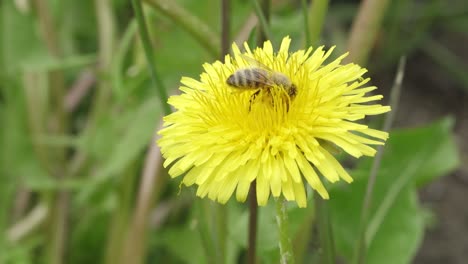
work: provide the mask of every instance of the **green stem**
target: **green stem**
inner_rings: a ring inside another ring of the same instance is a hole
[[[99,46],[98,53],[98,65],[99,75],[107,76],[107,71],[112,64],[112,60],[115,51],[114,47],[115,39],[115,26],[113,13],[110,0],[94,0],[98,31],[98,42]],[[98,78],[97,83],[96,94],[93,98],[91,110],[84,129],[81,135],[92,134],[103,117],[104,114],[108,113],[111,107],[110,103],[111,89],[109,82],[104,78]],[[86,153],[77,148],[77,150],[70,159],[69,177],[73,177],[78,175],[85,174],[86,169],[90,166],[90,158],[87,153]]]
[[[212,31],[210,27],[201,20],[194,16],[193,14],[177,4],[176,1],[162,0],[145,0],[148,4],[168,17],[190,34],[196,40],[215,58],[219,57],[219,52],[218,52],[220,44],[220,40],[218,36]]]
[[[300,225],[298,229],[295,234],[293,241],[293,250],[295,257],[296,263],[305,263],[305,258],[306,254],[309,250],[310,241],[314,238],[312,234],[313,233],[313,229],[316,223],[316,210],[315,203],[312,203],[310,208],[304,209],[307,210],[306,216]]]
[[[211,217],[207,217],[212,215],[212,205],[210,201],[205,199],[204,200],[200,199],[196,199],[194,203],[195,208],[199,224],[198,230],[202,241],[203,248],[205,252],[206,259],[206,263],[213,264],[217,263],[216,258],[216,247],[213,240],[212,233],[212,227],[213,225]]]
[[[215,204],[216,221],[217,230],[216,234],[217,238],[217,256],[218,260],[217,263],[226,263],[226,258],[227,234],[228,216],[227,205]]]
[[[229,48],[231,39],[230,35],[231,19],[231,14],[230,10],[231,6],[231,1],[229,0],[222,0],[221,5],[221,49],[220,60],[222,61],[224,60],[224,56],[229,53]]]
[[[279,244],[280,252],[280,264],[294,264],[294,254],[293,254],[291,241],[289,233],[289,229],[287,212],[286,203],[285,199],[281,196],[275,199],[276,207],[276,219],[278,227]]]
[[[320,245],[323,250],[323,254],[321,258],[322,259],[321,263],[328,264],[334,264],[336,259],[334,243],[332,226],[331,221],[328,205],[322,198],[315,194],[315,200],[317,211],[317,217],[319,233]]]
[[[217,244],[217,255],[218,259],[217,263],[221,264],[226,263],[227,234],[228,232],[227,228],[228,226],[228,211],[226,205],[219,204],[215,204],[216,224],[217,228],[216,232]],[[230,35],[230,4],[231,6],[230,0],[222,0],[220,14],[221,12],[221,40],[220,61],[224,61],[224,56],[229,53]]]
[[[318,45],[323,27],[326,15],[328,10],[329,0],[313,0],[310,9],[310,13],[309,17],[314,18],[310,20],[309,19],[310,37],[310,44],[314,46],[314,45]]]
[[[149,146],[140,178],[135,207],[131,216],[131,221],[126,233],[123,263],[144,263],[147,246],[147,232],[150,215],[153,209],[160,210],[159,204],[159,200],[162,188],[164,188],[166,180],[168,179],[164,173],[164,169],[162,165],[162,159],[159,147],[155,143],[158,137],[156,131],[160,130],[163,124],[159,124],[155,130],[154,136]]]
[[[125,235],[128,229],[130,212],[132,205],[135,187],[135,179],[137,163],[135,162],[128,166],[122,174],[122,182],[119,186],[118,195],[118,201],[119,207],[114,210],[110,223],[109,233],[105,255],[105,263],[112,264],[129,263],[125,261],[125,247],[126,237]],[[132,263],[140,263],[138,262],[132,261]]]
[[[141,38],[147,61],[149,69],[152,79],[153,83],[156,87],[159,93],[159,97],[161,101],[165,115],[169,115],[171,112],[170,106],[167,103],[168,96],[165,88],[162,81],[157,73],[155,63],[155,58],[151,44],[146,24],[145,19],[140,0],[132,0],[132,4],[135,14],[139,28]]]
[[[51,211],[49,215],[50,226],[49,241],[46,251],[48,262],[52,264],[60,264],[64,262],[63,259],[66,251],[67,233],[68,197],[68,193],[64,191],[59,191],[53,194],[48,199]],[[57,135],[66,133],[67,122],[64,104],[65,79],[62,70],[56,70],[48,72],[48,79],[50,90],[50,99],[51,111],[47,113],[48,115],[46,123],[52,124],[41,133],[48,133]],[[34,3],[38,16],[39,26],[43,41],[46,45],[49,54],[59,60],[62,56],[59,39],[57,35],[58,31],[54,22],[54,18],[50,11],[47,0],[35,0]],[[46,162],[49,168],[49,173],[59,181],[63,180],[66,176],[65,162],[66,158],[65,153],[65,149],[56,149],[46,148],[47,159]],[[49,196],[49,194],[44,194],[44,196]]]
[[[98,42],[99,46],[98,53],[98,64],[100,73],[106,73],[110,66],[114,55],[115,49],[114,45],[115,41],[115,24],[110,0],[95,0],[96,15],[98,24]],[[109,83],[106,79],[99,78],[97,85],[96,94],[93,104],[92,112],[87,125],[86,130],[94,130],[101,118],[109,109],[109,105],[111,94],[111,88]]]
[[[248,200],[249,204],[249,229],[248,238],[247,261],[248,264],[256,264],[256,243],[257,239],[258,211],[258,205],[256,193],[256,180],[251,183]]]
[[[367,185],[361,213],[359,229],[359,235],[353,258],[353,263],[359,264],[360,263],[365,263],[365,258],[368,242],[366,239],[366,231],[368,228],[368,221],[375,182],[376,182],[377,175],[384,152],[384,148],[380,145],[377,149],[377,153],[372,165]],[[397,72],[391,92],[389,103],[392,109],[387,115],[383,127],[383,131],[389,131],[393,122],[398,106],[405,66],[405,58],[401,57]]]
[[[257,0],[252,0],[253,2],[254,7],[255,11],[260,23],[261,31],[259,39],[258,44],[261,45],[265,39],[271,40],[272,42],[272,35],[269,26],[269,1],[263,1],[262,6],[260,4]]]
[[[371,50],[381,25],[389,0],[366,0],[361,4],[356,18],[353,23],[348,43],[349,56],[344,60],[347,62],[354,62],[362,65],[366,63]]]
[[[256,262],[257,225],[258,225],[258,204],[256,190],[256,181],[253,181],[250,186],[248,201],[249,199],[249,226],[247,256],[247,264],[255,264]],[[261,46],[268,37],[266,33],[269,29],[268,23],[270,14],[269,10],[270,4],[270,0],[262,0],[262,4],[261,7],[257,0],[253,0],[257,15],[259,19],[263,18],[263,23],[261,27],[257,29],[257,45]]]
[[[311,45],[311,40],[309,24],[308,7],[307,0],[301,0],[301,7],[303,14],[304,24],[305,42],[305,46],[308,47]],[[314,3],[316,2],[314,1],[313,1]]]

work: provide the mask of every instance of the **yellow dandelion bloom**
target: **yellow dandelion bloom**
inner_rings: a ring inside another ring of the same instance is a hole
[[[233,56],[227,55],[224,63],[217,61],[211,64],[203,64],[204,70],[199,80],[183,77],[180,95],[170,97],[169,103],[177,110],[164,118],[164,127],[159,133],[161,137],[158,142],[165,160],[164,167],[173,164],[169,171],[171,177],[184,176],[182,181],[186,186],[198,185],[197,194],[225,204],[235,191],[237,200],[242,202],[246,200],[252,182],[256,180],[256,192],[259,205],[265,205],[271,193],[275,198],[282,195],[289,201],[296,201],[299,207],[306,207],[305,181],[326,200],[329,196],[321,177],[332,183],[341,180],[352,182],[352,178],[328,150],[325,144],[332,144],[355,157],[374,156],[376,150],[368,145],[381,145],[388,138],[388,134],[354,122],[367,116],[388,112],[391,107],[368,103],[382,99],[381,95],[365,96],[368,92],[375,90],[375,86],[365,86],[369,79],[362,78],[366,70],[355,64],[340,64],[346,54],[328,64],[323,64],[333,50],[324,51],[322,47],[289,53],[290,37],[285,37],[282,42],[279,51],[275,53],[270,41],[265,42],[263,48],[257,48],[253,51],[244,43],[245,52],[241,52],[238,46],[233,44]],[[242,69],[256,69],[260,66],[269,69],[275,74],[263,77],[274,81],[259,83],[237,80],[240,88],[226,82],[230,76]],[[277,74],[286,78],[283,82],[274,79]],[[259,65],[253,65],[252,61],[258,61]],[[293,86],[295,92],[289,92]]]

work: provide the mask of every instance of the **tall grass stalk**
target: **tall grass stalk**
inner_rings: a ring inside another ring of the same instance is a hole
[[[118,187],[117,193],[119,206],[113,210],[107,242],[107,245],[105,259],[105,263],[110,264],[126,264],[124,256],[126,249],[126,235],[125,237],[128,227],[134,192],[136,163],[135,162],[127,168],[120,176],[122,178],[122,182]],[[131,263],[138,263],[134,259]]]
[[[314,0],[311,5],[308,17],[313,19],[308,19],[308,27],[309,31],[310,39],[309,45],[315,46],[319,45],[321,35],[325,21],[326,15],[328,10],[329,0]],[[305,30],[307,31],[307,27]],[[307,37],[307,32],[306,35]]]
[[[373,161],[367,185],[360,218],[359,234],[352,263],[359,264],[365,263],[366,252],[368,246],[368,242],[366,238],[366,232],[368,228],[368,219],[373,195],[373,191],[381,161],[383,156],[384,150],[383,146],[378,146],[376,156]],[[402,57],[397,68],[397,72],[391,92],[389,103],[392,109],[387,115],[384,122],[383,131],[389,131],[395,118],[396,113],[398,108],[398,104],[401,91],[406,59]]]
[[[157,72],[155,62],[155,58],[149,35],[145,19],[144,14],[140,0],[132,0],[132,4],[135,15],[137,22],[142,43],[146,57],[152,81],[159,93],[159,98],[165,115],[169,115],[171,112],[170,106],[167,103],[168,95],[161,78],[160,77]]]
[[[144,263],[146,251],[146,242],[147,240],[146,231],[148,227],[148,221],[150,217],[151,211],[159,199],[159,195],[167,179],[163,172],[162,159],[159,147],[155,143],[158,136],[156,132],[161,129],[162,124],[157,124],[154,135],[147,152],[142,171],[138,190],[136,196],[136,203],[129,225],[126,236],[123,263]]]
[[[353,62],[362,65],[366,63],[378,33],[385,14],[385,12],[390,1],[388,0],[364,0],[360,5],[358,13],[353,23],[349,37],[347,47],[349,52],[349,56],[345,58],[345,62]]]
[[[262,43],[267,39],[272,41],[273,43],[273,38],[269,25],[269,11],[270,5],[268,1],[263,0],[261,4],[260,5],[259,0],[252,0],[255,12],[260,23],[260,28],[258,40],[259,40],[257,43],[259,46],[264,44]]]
[[[310,232],[315,224],[318,224],[319,234],[318,238],[323,252],[321,258],[323,263],[332,264],[335,260],[335,254],[333,234],[331,221],[327,203],[321,198],[315,195],[313,207],[306,210],[310,210],[308,219],[309,221],[303,224],[302,228],[308,232],[308,234],[297,234],[301,241],[296,241],[295,246],[298,250],[298,260],[302,260],[304,256],[304,252],[308,242],[311,238]],[[320,0],[312,1],[310,8],[307,5],[307,1],[303,0],[302,3],[302,10],[305,24],[304,29],[306,40],[306,47],[307,49],[310,45],[315,46],[319,45],[325,19],[328,10],[329,0]]]
[[[55,193],[43,193],[43,197],[49,204],[51,209],[48,220],[49,224],[48,244],[46,252],[46,258],[48,263],[55,264],[62,264],[65,253],[67,237],[67,223],[69,194],[64,191],[59,191]],[[55,125],[47,127],[33,135],[34,138],[41,134],[53,134],[58,135],[66,133],[66,113],[64,109],[64,104],[65,82],[62,70],[55,70],[47,73],[47,78],[50,92],[49,97],[50,108],[44,121]],[[39,27],[42,37],[42,41],[46,44],[47,50],[50,56],[58,59],[62,57],[62,53],[58,37],[57,29],[47,1],[41,0],[34,0],[34,4],[38,17]],[[54,149],[50,148],[45,148],[46,158],[43,159],[50,175],[59,181],[66,178],[65,158],[65,148]],[[35,107],[29,105],[30,109]]]

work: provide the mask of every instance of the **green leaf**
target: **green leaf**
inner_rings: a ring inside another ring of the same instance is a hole
[[[380,171],[390,170],[394,172],[399,172],[409,165],[411,160],[412,163],[417,162],[419,167],[417,175],[413,179],[418,186],[422,185],[448,173],[458,167],[460,163],[459,155],[451,132],[454,124],[454,120],[450,118],[446,118],[425,127],[401,131],[396,131],[391,133],[388,142],[386,143],[384,155]],[[358,165],[359,170],[367,170],[371,168],[372,159],[366,159]]]
[[[371,242],[367,259],[367,263],[391,264],[400,263],[411,263],[414,256],[422,240],[424,232],[424,222],[425,214],[419,205],[416,191],[410,187],[400,192],[392,207],[385,216],[385,224],[381,225],[375,237]]]
[[[421,241],[424,228],[424,215],[417,203],[414,189],[405,182],[394,184],[389,180],[384,182],[379,179],[374,192],[374,203],[366,235],[370,240],[367,258],[367,263],[391,263],[395,264],[402,263],[410,263]],[[351,259],[354,252],[354,247],[357,243],[360,211],[367,183],[366,179],[362,178],[340,191],[334,190],[331,194],[330,206],[332,213],[332,220],[338,254],[349,260]],[[378,175],[392,180],[393,175],[389,174]],[[414,175],[412,171],[401,179]],[[394,242],[397,245],[388,246]],[[392,190],[387,190],[386,185]]]
[[[97,130],[97,134],[85,135],[83,142],[82,148],[95,157],[102,166],[97,169],[95,175],[96,177],[92,178],[93,183],[83,190],[78,199],[80,201],[86,200],[96,191],[99,184],[106,182],[111,178],[122,174],[127,167],[141,155],[144,149],[155,142],[151,142],[151,138],[155,135],[155,131],[160,115],[160,107],[158,98],[150,98],[136,109],[132,111],[128,111],[120,116],[112,119],[107,119]]]
[[[34,250],[40,245],[44,243],[44,238],[40,235],[34,235],[23,241],[19,244],[15,244],[10,242],[4,241],[0,238],[0,247],[2,250],[0,253],[0,263],[7,263],[24,264],[37,263],[37,255],[34,254]]]
[[[423,236],[425,213],[418,204],[415,188],[416,184],[433,180],[448,173],[455,168],[459,162],[457,152],[453,144],[452,127],[453,122],[448,118],[425,127],[391,133],[390,138],[387,144],[375,185],[373,198],[368,225],[366,229],[366,237],[369,242],[367,257],[368,263],[388,263],[397,264],[410,263],[416,252]],[[337,252],[346,259],[351,260],[358,235],[359,219],[366,188],[371,160],[367,159],[361,162],[354,174],[356,181],[349,185],[341,185],[330,192],[330,204],[332,215],[332,221],[336,237]]]
[[[96,57],[94,54],[84,55],[75,55],[66,57],[62,59],[58,59],[44,54],[44,55],[36,57],[32,57],[27,61],[22,62],[19,66],[22,69],[26,71],[51,71],[55,70],[73,68],[84,67],[92,64],[96,62]]]
[[[154,98],[145,102],[132,117],[132,121],[128,125],[124,135],[115,142],[111,142],[116,146],[110,154],[110,158],[103,168],[97,173],[101,177],[105,177],[109,175],[118,173],[128,166],[129,162],[133,160],[151,143],[155,144],[155,142],[151,142],[151,138],[155,135],[155,131],[160,117],[159,112],[160,105],[158,99]]]
[[[21,14],[14,6],[14,1],[3,1],[1,10],[2,24],[2,51],[3,65],[6,66],[6,69],[10,74],[20,66],[25,64],[32,59],[46,56],[47,52],[39,38],[34,19],[33,14]]]

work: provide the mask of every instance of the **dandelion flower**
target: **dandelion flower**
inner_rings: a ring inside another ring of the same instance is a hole
[[[252,182],[256,179],[256,192],[259,205],[265,205],[271,193],[275,198],[283,195],[287,201],[296,201],[299,207],[305,207],[307,203],[304,183],[309,184],[323,199],[329,199],[329,195],[323,183],[324,179],[332,184],[340,180],[350,183],[353,179],[333,156],[326,144],[333,145],[354,157],[374,156],[376,151],[371,145],[383,145],[389,134],[355,122],[369,115],[381,114],[389,111],[391,107],[368,103],[382,99],[381,95],[365,96],[377,87],[365,85],[370,79],[362,77],[366,70],[355,64],[340,64],[346,54],[327,64],[323,62],[332,54],[333,48],[327,51],[320,47],[314,51],[310,48],[289,53],[290,37],[284,37],[278,52],[274,52],[271,42],[267,40],[262,47],[252,51],[245,42],[245,52],[241,52],[238,46],[233,44],[233,56],[226,55],[224,63],[217,61],[211,64],[206,63],[199,80],[182,77],[181,95],[171,96],[168,102],[177,110],[164,118],[164,127],[159,133],[161,137],[158,142],[165,160],[164,167],[172,165],[169,171],[171,177],[183,176],[182,183],[188,186],[198,185],[197,194],[225,204],[235,192],[237,200],[242,202],[246,200]],[[297,89],[292,97],[281,84],[276,84],[256,89],[239,89],[227,84],[227,79],[238,70],[255,67],[246,57],[259,62],[274,71],[285,75]]]

